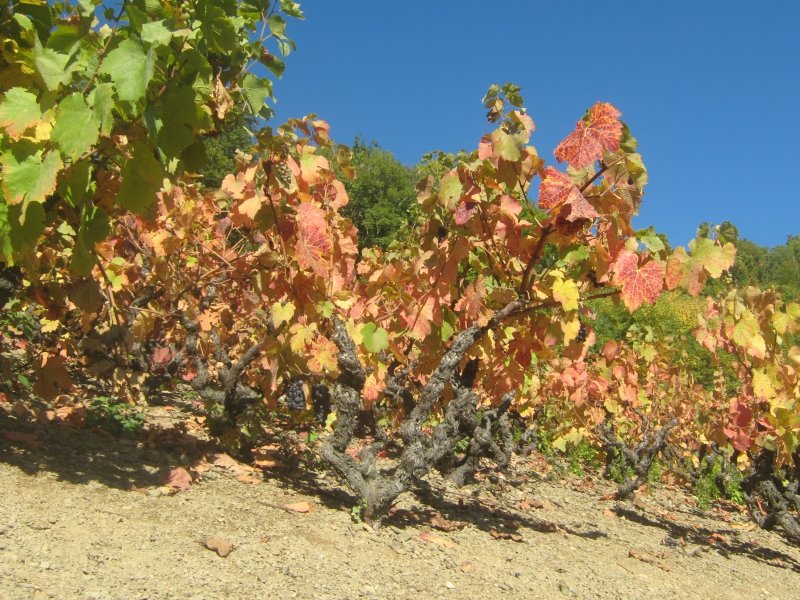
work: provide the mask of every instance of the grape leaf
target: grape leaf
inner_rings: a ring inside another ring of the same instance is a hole
[[[612,267],[614,274],[614,284],[622,286],[620,298],[631,313],[646,302],[651,304],[656,301],[663,287],[664,281],[664,266],[660,261],[652,260],[639,268],[639,255],[629,250],[623,250],[620,254]]]
[[[376,324],[372,322],[367,322],[361,329],[364,347],[371,353],[377,353],[387,348],[388,346],[388,333],[385,329],[376,326]]]
[[[42,80],[49,91],[57,90],[59,86],[67,84],[72,79],[72,69],[66,67],[70,57],[65,54],[61,54],[51,49],[42,47],[38,45],[34,49],[34,61]]]
[[[750,355],[760,359],[764,358],[766,350],[766,345],[758,321],[749,309],[742,307],[738,320],[734,326],[733,336],[734,342],[745,350]]]
[[[324,337],[320,336],[312,344],[309,353],[312,357],[308,362],[309,369],[315,374],[322,375],[326,373],[338,373],[338,364],[337,360],[338,354],[338,348],[333,342]]]
[[[272,93],[272,84],[267,78],[260,78],[251,74],[247,74],[243,79],[240,86],[241,92],[251,111],[254,115],[258,115],[265,106],[266,99],[270,97]]]
[[[305,201],[298,206],[296,220],[298,232],[295,248],[298,263],[302,269],[311,269],[320,277],[327,277],[329,272],[328,256],[332,248],[332,241],[325,217],[325,211],[314,204]]]
[[[52,139],[58,144],[65,156],[74,160],[79,157],[96,143],[99,136],[100,124],[94,111],[88,107],[84,98],[80,92],[75,92],[62,100],[58,105],[55,123],[51,135]]]
[[[593,219],[599,217],[598,213],[588,202],[577,187],[567,175],[552,167],[548,167],[545,171],[540,188],[538,203],[541,208],[549,211],[561,205],[569,205],[570,212],[566,220],[573,221],[580,219]]]
[[[144,42],[157,46],[167,45],[171,41],[173,34],[165,25],[165,20],[155,21],[143,24],[141,30],[141,37]]]
[[[557,279],[554,283],[552,288],[553,294],[553,298],[560,303],[565,311],[572,311],[578,309],[579,292],[577,284],[573,279]]]
[[[605,151],[618,151],[622,133],[622,124],[619,120],[620,112],[609,103],[598,103],[590,108],[585,117],[577,123],[575,130],[556,147],[554,154],[559,161],[567,161],[574,169],[581,169],[592,164],[597,160],[601,159]]]
[[[146,215],[153,205],[156,194],[162,186],[163,172],[160,164],[155,158],[151,149],[145,143],[137,142],[132,145],[132,158],[127,161],[122,170],[122,181],[118,197],[119,204],[139,214]]]
[[[103,83],[96,86],[89,97],[89,102],[93,109],[100,128],[100,134],[106,136],[110,134],[112,130],[114,122],[112,110],[114,106],[113,93],[113,86],[108,83]]]
[[[691,241],[689,245],[691,256],[681,247],[675,249],[667,264],[666,275],[666,287],[671,290],[682,285],[692,296],[699,296],[709,276],[717,279],[724,270],[730,269],[734,263],[736,252],[735,246],[731,243],[727,243],[723,246],[719,246],[712,240],[708,238],[700,238]]]
[[[43,117],[36,96],[23,88],[16,87],[7,91],[3,99],[0,103],[0,126],[4,127],[12,139],[17,139],[30,127],[37,124]]]
[[[296,306],[290,301],[284,304],[280,302],[273,303],[270,308],[270,313],[274,327],[279,328],[284,323],[288,323],[295,314]]]
[[[107,55],[100,68],[101,73],[109,75],[114,84],[119,100],[133,104],[145,96],[147,87],[153,74],[153,58],[152,51],[146,54],[139,43],[133,40],[129,39],[121,42],[118,47],[113,50]]]
[[[523,143],[519,136],[512,135],[507,133],[501,129],[497,129],[491,135],[493,151],[495,156],[510,161],[516,161],[520,159],[521,155],[521,150]]]
[[[457,173],[451,172],[444,176],[441,180],[439,190],[439,199],[440,203],[446,210],[450,211],[454,210],[458,201],[461,196],[462,186]]]
[[[48,152],[43,158],[41,150],[19,162],[12,152],[5,153],[0,160],[4,170],[3,186],[6,193],[6,199],[9,204],[23,203],[23,208],[32,202],[41,203],[55,191],[58,172],[63,167],[60,155],[57,151]]]

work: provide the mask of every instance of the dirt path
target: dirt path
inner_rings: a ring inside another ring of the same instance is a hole
[[[798,597],[800,586],[800,549],[786,545],[777,535],[752,529],[745,517],[734,511],[699,511],[682,493],[665,488],[641,494],[635,503],[621,504],[600,500],[611,488],[603,481],[570,477],[563,481],[541,481],[530,462],[518,463],[509,477],[458,490],[435,483],[438,498],[428,506],[410,494],[378,532],[353,521],[334,481],[324,476],[293,479],[291,473],[256,484],[229,465],[212,465],[190,489],[169,496],[158,485],[160,476],[174,466],[193,464],[209,448],[164,442],[119,441],[100,434],[51,427],[37,430],[38,442],[0,440],[0,488],[5,493],[0,528],[0,598],[156,599],[169,598],[310,598],[317,599],[388,598],[703,598],[737,599]],[[235,546],[225,558],[205,546],[207,538],[218,538]],[[309,502],[312,513],[291,512],[283,508],[287,503]],[[2,417],[0,431],[19,430],[19,425]]]

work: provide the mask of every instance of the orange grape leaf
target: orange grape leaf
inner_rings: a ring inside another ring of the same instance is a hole
[[[731,268],[735,260],[736,250],[734,245],[730,243],[720,246],[707,237],[691,241],[689,245],[691,256],[681,247],[676,248],[667,264],[666,277],[667,288],[671,290],[681,285],[693,296],[699,296],[709,276],[717,278],[726,270]]]
[[[598,102],[590,108],[586,115],[576,125],[576,129],[556,147],[554,154],[559,161],[567,161],[574,169],[581,169],[602,158],[605,151],[615,151],[619,149],[622,132],[622,124],[618,117],[622,114],[611,104]]]
[[[321,336],[313,343],[309,352],[312,357],[308,362],[308,366],[311,371],[316,374],[321,375],[327,373],[338,373],[338,364],[337,360],[338,354],[338,348],[333,342],[326,338]]]
[[[664,279],[664,266],[661,262],[654,260],[649,261],[644,266],[639,267],[639,256],[634,252],[627,250],[623,250],[618,257],[613,266],[614,276],[614,284],[621,286],[621,297],[628,310],[632,312],[641,306],[644,302],[651,304],[655,302],[663,289]]]
[[[748,354],[760,359],[764,358],[766,350],[766,344],[758,321],[752,312],[746,308],[742,308],[740,316],[734,327],[733,335],[733,339],[735,343],[746,350]]]
[[[296,219],[297,227],[297,241],[295,245],[295,250],[298,263],[302,269],[312,269],[316,275],[324,278],[328,277],[329,268],[328,261],[328,256],[332,249],[332,241],[325,217],[325,211],[317,206],[309,202],[304,202],[298,206]]]
[[[597,211],[588,202],[570,178],[565,174],[552,167],[548,167],[545,171],[542,182],[540,185],[539,206],[547,211],[561,205],[569,206],[570,212],[566,219],[571,222],[580,219],[591,219],[599,217]]]

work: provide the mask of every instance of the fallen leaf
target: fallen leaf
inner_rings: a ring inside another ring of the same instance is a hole
[[[192,476],[184,467],[176,467],[167,473],[164,479],[164,485],[167,487],[183,490],[189,490],[192,484]]]
[[[602,511],[602,515],[607,518],[611,518],[612,519],[617,517],[616,513],[609,509],[605,509]]]
[[[451,549],[455,547],[455,545],[447,539],[436,536],[426,531],[424,531],[419,533],[419,538],[422,542],[426,543],[435,544],[439,545],[445,548]]]
[[[262,483],[262,479],[248,475],[241,475],[236,477],[237,480],[244,483],[253,484],[258,484]]]
[[[725,536],[717,532],[715,532],[708,536],[706,540],[708,544],[714,544],[723,543],[726,541]]]
[[[671,567],[667,564],[660,561],[658,557],[645,552],[641,552],[634,550],[629,550],[629,557],[636,559],[649,564],[652,564],[665,571],[670,571]]]
[[[445,518],[438,512],[430,521],[430,525],[436,529],[447,532],[456,530],[460,530],[466,527],[467,523],[462,521],[452,521]]]
[[[313,510],[313,506],[308,502],[305,501],[301,502],[283,504],[283,508],[287,509],[287,510],[299,513],[311,513]]]
[[[4,431],[2,436],[6,439],[10,441],[30,443],[31,442],[37,442],[38,438],[36,434],[23,432],[8,431]]]
[[[498,539],[511,540],[517,542],[524,542],[524,538],[519,534],[508,532],[501,531],[494,529],[490,530],[490,534],[493,538]]]
[[[221,557],[226,557],[232,552],[235,547],[231,542],[217,537],[210,537],[203,541],[203,544],[206,548],[215,552]]]

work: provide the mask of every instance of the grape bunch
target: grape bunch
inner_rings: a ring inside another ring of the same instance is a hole
[[[325,423],[330,412],[331,402],[331,397],[328,387],[322,383],[315,383],[312,387],[311,396],[316,422],[323,425]]]
[[[302,379],[289,379],[284,385],[283,399],[288,409],[294,411],[301,411],[305,409],[306,405],[305,391]]]
[[[587,277],[590,282],[594,288],[598,288],[601,287],[596,275],[596,273],[594,270],[590,270],[587,274]]]
[[[272,167],[276,180],[285,188],[289,188],[291,185],[291,179],[292,173],[286,162],[281,162],[277,163],[273,163]]]
[[[584,323],[581,322],[579,330],[576,339],[577,343],[582,343],[586,341],[588,334],[588,330]]]

